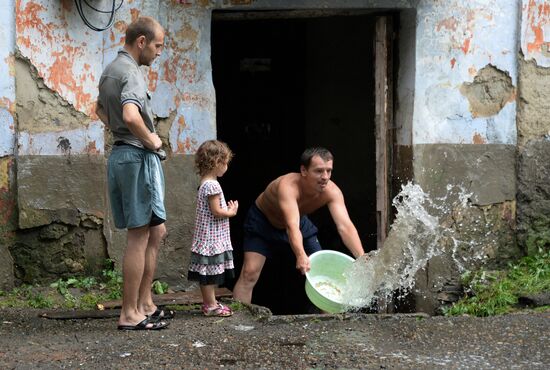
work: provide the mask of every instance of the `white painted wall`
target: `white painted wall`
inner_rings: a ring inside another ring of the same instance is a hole
[[[98,33],[87,29],[80,19],[72,2],[41,0],[5,0],[0,3],[0,30],[5,37],[0,38],[0,55],[7,61],[13,58],[14,39],[22,55],[30,60],[49,87],[58,93],[78,110],[91,116],[91,121],[80,129],[63,133],[74,144],[75,155],[86,149],[91,141],[101,153],[103,149],[103,131],[93,112],[93,105],[97,96],[97,83],[103,67],[112,60],[122,44],[126,24],[139,14],[157,17],[167,30],[167,47],[162,56],[147,73],[153,95],[154,112],[160,117],[171,117],[169,141],[174,153],[191,154],[203,140],[215,137],[215,97],[210,64],[210,17],[212,8],[228,8],[224,2],[211,2],[206,7],[195,1],[180,4],[169,1],[147,0],[126,1],[117,14],[115,26],[109,31]],[[414,95],[413,108],[402,114],[412,113],[412,144],[447,143],[473,143],[474,135],[488,143],[516,144],[515,118],[517,105],[512,101],[493,117],[476,118],[469,112],[468,101],[458,90],[463,82],[471,82],[478,71],[489,63],[510,74],[513,84],[517,85],[517,57],[520,45],[527,58],[535,58],[540,65],[550,65],[547,36],[550,4],[542,0],[451,0],[447,1],[419,0],[417,6],[414,79],[401,80],[414,82],[414,91],[408,86],[397,94],[409,100]],[[13,63],[0,63],[0,155],[12,154],[14,149],[13,116],[9,110],[15,99]],[[21,138],[20,154],[60,154],[54,135],[42,134],[24,134]],[[343,3],[335,1],[291,1],[299,8],[312,7],[316,4],[323,8],[380,6],[377,1],[356,1]],[[264,9],[282,7],[281,3],[263,0],[250,7]],[[396,6],[410,7],[414,2],[407,1],[390,4]],[[110,1],[102,0],[96,4],[106,8]],[[17,5],[19,16],[16,21],[14,14]],[[103,21],[95,16],[98,25]]]
[[[517,135],[515,126],[516,102],[507,103],[497,115],[490,117],[476,118],[470,113],[467,99],[458,91],[464,82],[471,82],[480,69],[490,64],[510,75],[513,85],[517,87],[517,64],[518,38],[520,22],[519,2],[515,0],[451,0],[447,1],[421,0],[418,5],[417,22],[415,95],[413,127],[413,144],[430,144],[441,143],[464,144],[473,143],[474,136],[481,137],[487,144],[515,144]]]
[[[13,155],[15,136],[14,118],[15,100],[15,69],[13,56],[15,44],[15,21],[13,9],[15,0],[5,0],[0,2],[0,42],[0,157],[9,155]]]
[[[210,9],[196,5],[189,6],[154,0],[138,0],[124,3],[116,15],[114,26],[108,31],[96,32],[87,28],[80,18],[72,2],[52,2],[48,0],[21,0],[18,4],[16,38],[17,45],[23,57],[28,58],[46,85],[80,111],[91,117],[90,123],[83,124],[82,129],[38,134],[23,132],[20,138],[19,154],[63,155],[56,142],[61,134],[71,142],[72,154],[89,154],[90,145],[95,148],[94,153],[103,153],[104,141],[104,131],[94,112],[94,107],[97,96],[97,85],[103,68],[115,58],[117,52],[123,45],[126,26],[139,15],[147,15],[158,19],[167,31],[166,48],[162,55],[151,68],[142,68],[149,81],[149,88],[153,96],[153,110],[156,115],[163,118],[171,117],[169,141],[173,152],[183,154],[192,154],[201,142],[215,137],[215,97],[211,75],[210,54]],[[107,17],[89,12],[90,20],[98,26],[106,23]],[[11,21],[11,32],[14,33],[14,3],[10,0],[13,7],[1,15]],[[103,0],[93,4],[98,8],[107,9],[111,1]],[[3,53],[12,54],[13,48],[1,47]],[[1,86],[9,86],[3,80]],[[10,25],[8,21],[2,25]]]

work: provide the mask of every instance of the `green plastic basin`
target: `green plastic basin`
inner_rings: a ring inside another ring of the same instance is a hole
[[[310,260],[310,270],[306,274],[306,281],[305,286],[306,294],[312,303],[320,309],[329,313],[338,313],[345,312],[348,308],[342,300],[342,295],[346,280],[343,274],[346,269],[354,262],[353,258],[343,253],[330,250],[323,250],[314,253],[309,256]]]

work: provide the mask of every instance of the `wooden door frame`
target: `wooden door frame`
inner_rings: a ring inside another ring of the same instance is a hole
[[[377,249],[382,248],[390,227],[392,204],[391,179],[394,142],[393,118],[393,24],[391,16],[381,16],[377,18],[375,29],[375,45],[374,49],[375,59],[375,128],[376,150],[376,204],[377,226]]]

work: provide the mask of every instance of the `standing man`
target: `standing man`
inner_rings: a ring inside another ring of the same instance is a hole
[[[296,268],[304,275],[310,268],[309,255],[321,249],[317,236],[317,229],[309,219],[307,215],[326,205],[337,227],[338,232],[343,242],[356,258],[365,254],[356,229],[349,217],[342,192],[335,183],[330,180],[333,167],[333,156],[327,149],[318,147],[305,150],[301,157],[300,173],[290,173],[279,177],[271,182],[251,207],[244,222],[244,261],[240,276],[234,287],[233,294],[235,299],[245,303],[251,303],[253,289],[258,280],[266,259],[279,249],[290,246],[296,257]]]
[[[121,229],[127,228],[127,244],[123,259],[123,302],[118,324],[119,330],[155,330],[165,328],[169,324],[160,320],[168,318],[172,314],[157,307],[152,300],[151,286],[156,266],[159,247],[166,234],[164,198],[164,178],[160,160],[164,158],[164,153],[161,149],[162,143],[155,130],[151,105],[151,97],[144,77],[139,67],[143,65],[149,66],[160,54],[164,45],[164,30],[157,21],[149,17],[140,17],[127,27],[124,47],[118,52],[117,58],[105,68],[99,83],[99,94],[96,113],[99,117],[111,130],[114,138],[114,144],[108,160],[108,181],[109,195],[115,226]]]

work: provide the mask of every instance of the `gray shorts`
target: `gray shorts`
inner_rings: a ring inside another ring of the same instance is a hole
[[[126,228],[130,229],[148,225],[158,225],[166,220],[166,213],[164,205],[164,192],[165,186],[163,172],[160,161],[157,155],[146,150],[129,145],[114,146],[108,160],[108,179],[109,197],[115,226],[120,229]]]

